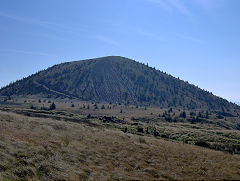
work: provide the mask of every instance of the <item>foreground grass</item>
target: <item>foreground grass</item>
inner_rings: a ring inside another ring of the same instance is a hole
[[[142,136],[125,133],[115,129],[108,129],[103,126],[91,125],[83,123],[78,123],[55,120],[48,118],[36,118],[5,112],[0,112],[0,180],[38,179],[43,180],[53,179],[96,180],[119,180],[117,179],[130,180],[179,179],[240,179],[240,155],[232,155],[195,146],[166,141],[149,136]]]

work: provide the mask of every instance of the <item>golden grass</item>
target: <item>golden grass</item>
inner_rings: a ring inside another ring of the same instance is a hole
[[[240,156],[210,150],[199,147],[167,141],[148,136],[140,136],[102,127],[94,127],[81,123],[74,123],[42,118],[32,118],[12,113],[0,112],[0,180],[29,179],[34,179],[47,180],[51,179],[80,180],[149,180],[172,179],[198,179],[208,179],[212,180],[219,179],[240,179]]]

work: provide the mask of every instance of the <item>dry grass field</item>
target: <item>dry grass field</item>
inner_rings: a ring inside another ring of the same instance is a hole
[[[194,123],[193,110],[167,109],[156,107],[143,107],[108,104],[100,104],[67,100],[54,100],[30,98],[16,98],[0,104],[0,180],[53,180],[138,180],[185,179],[189,180],[196,179],[208,179],[212,180],[221,179],[240,179],[240,133],[238,129],[239,119],[237,112],[232,115],[219,118],[217,113],[209,112],[208,118],[203,117]],[[53,101],[56,105],[56,110],[48,110]],[[194,114],[205,114],[204,110],[194,110]],[[179,116],[184,110],[186,114],[186,119]]]
[[[114,180],[149,180],[172,179],[199,179],[207,179],[211,180],[220,179],[240,179],[240,155],[234,155],[187,144],[164,140],[150,135],[146,135],[126,133],[117,129],[109,127],[96,121],[96,124],[88,124],[89,120],[77,123],[49,118],[43,118],[20,115],[10,112],[0,111],[0,180],[38,179],[43,180]]]

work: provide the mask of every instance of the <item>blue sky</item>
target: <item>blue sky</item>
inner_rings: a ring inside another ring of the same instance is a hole
[[[120,55],[143,62],[196,85],[228,100],[240,102],[240,68],[240,10],[240,0],[70,0],[41,0],[37,1],[29,0],[0,0],[0,87],[40,70],[61,62],[77,60],[112,55]]]

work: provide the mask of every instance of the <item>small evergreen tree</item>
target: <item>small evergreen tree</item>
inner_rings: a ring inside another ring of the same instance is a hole
[[[50,105],[49,110],[53,110],[56,109],[56,106],[54,102]]]
[[[87,119],[91,118],[91,114],[88,114],[87,118],[89,118]]]
[[[206,111],[206,119],[209,119],[209,113],[210,112]]]
[[[201,112],[199,112],[198,115],[199,118],[202,118],[203,117]]]
[[[147,126],[146,130],[146,134],[150,134],[149,129]]]
[[[180,117],[185,118],[186,118],[186,112],[184,110],[180,115]]]

